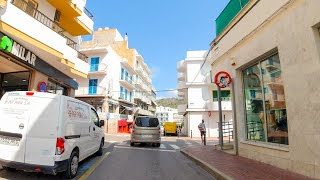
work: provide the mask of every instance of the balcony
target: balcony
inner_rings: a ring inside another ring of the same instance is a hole
[[[139,108],[137,112],[139,115],[151,116],[154,114],[149,111],[144,109],[143,109]]]
[[[96,64],[90,65],[90,69],[89,74],[90,74],[94,75],[92,74],[101,75],[106,75],[107,73],[107,65],[102,63],[103,64]]]
[[[178,80],[181,81],[185,81],[185,74],[183,73],[178,73]]]
[[[216,20],[216,35],[218,36],[229,24],[243,8],[249,1],[250,0],[230,0],[230,1],[228,4]]]
[[[138,87],[140,90],[144,90],[143,83],[141,79],[139,78],[135,81],[134,82],[134,83],[137,89]]]
[[[178,114],[180,115],[184,115],[186,111],[187,107],[187,104],[180,104],[182,105],[178,105]]]
[[[138,99],[142,100],[142,93],[140,92],[135,92],[134,95],[134,99]]]
[[[78,97],[105,97],[109,95],[107,89],[102,87],[79,87],[78,90],[75,91],[75,96]]]
[[[128,89],[132,91],[133,90],[136,88],[133,86],[133,83],[132,78],[131,80],[129,76],[125,76],[124,79],[121,79],[119,80],[120,84],[121,84]]]
[[[180,60],[177,64],[178,73],[179,72],[185,72],[185,67],[186,69],[185,65],[185,61],[183,59],[181,62]]]
[[[218,101],[217,98],[214,98],[214,101],[208,100],[206,104],[206,108],[210,111],[219,111]],[[222,110],[227,111],[232,111],[232,102],[230,98],[222,98],[221,104],[222,106]]]
[[[77,51],[78,44],[62,33],[66,31],[63,28],[51,19],[33,7],[29,6],[26,1],[22,0],[12,0],[12,6],[9,4],[7,7],[7,12],[8,18],[12,15],[17,18],[17,17],[21,18],[21,22],[18,18],[16,21],[11,21],[8,19],[10,25],[20,30],[25,30],[28,35],[37,39],[44,43],[50,47],[54,47],[54,48],[61,52],[65,52],[66,48],[61,45],[62,43],[72,48],[74,52],[72,52],[74,56],[83,61],[87,62],[87,56]],[[24,12],[25,14],[34,19],[46,27],[46,28],[43,27],[34,22],[29,20],[29,18],[25,18],[25,16],[19,12],[14,9],[17,8]],[[49,32],[47,31],[47,27],[53,31]],[[25,28],[27,26],[31,26],[35,28],[33,28]],[[17,24],[11,24],[15,22],[20,22]],[[36,33],[40,31],[46,33]],[[3,16],[4,21],[6,18],[6,16]],[[34,29],[38,29],[35,32]],[[26,31],[30,30],[30,32]],[[59,38],[56,36],[60,36]],[[54,39],[54,41],[51,40]]]
[[[50,4],[60,11],[64,16],[75,17],[79,16],[83,13],[82,12],[78,6],[78,5],[72,2],[70,1],[72,0],[58,0],[60,1],[54,0],[47,0]]]

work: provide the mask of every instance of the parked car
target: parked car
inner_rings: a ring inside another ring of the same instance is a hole
[[[156,117],[144,116],[140,116],[135,119],[133,124],[131,127],[131,139],[130,144],[132,147],[136,143],[152,143],[153,146],[160,147],[161,141],[161,137],[160,133],[161,133],[159,121]]]
[[[2,97],[0,103],[0,164],[6,169],[18,169],[26,171],[39,172],[55,175],[60,172],[64,172],[67,178],[72,178],[76,177],[78,169],[78,163],[93,154],[102,155],[104,143],[104,133],[101,127],[104,125],[104,121],[100,121],[95,109],[90,105],[86,103],[70,97],[48,93],[32,92],[9,92]]]

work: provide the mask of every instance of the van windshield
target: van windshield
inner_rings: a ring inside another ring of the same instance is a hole
[[[159,122],[157,118],[142,117],[138,117],[135,121],[135,124],[140,127],[157,127],[159,124]]]

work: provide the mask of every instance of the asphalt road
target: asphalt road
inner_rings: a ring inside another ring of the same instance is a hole
[[[88,179],[97,180],[101,179],[106,180],[124,180],[128,179],[155,180],[173,180],[178,179],[189,180],[199,180],[214,179],[213,177],[200,167],[179,152],[181,148],[194,145],[196,142],[189,141],[177,138],[178,137],[166,137],[162,138],[162,143],[160,147],[152,147],[151,145],[137,144],[133,147],[130,146],[129,137],[120,135],[106,138],[106,143],[104,151],[104,155],[100,157],[92,156],[80,164],[79,173],[76,179]],[[53,176],[40,173],[28,173],[20,171],[8,171],[0,169],[0,179],[13,179],[17,180],[32,179],[62,179],[62,175]]]

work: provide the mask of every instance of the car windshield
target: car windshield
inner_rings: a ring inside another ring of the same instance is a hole
[[[157,118],[142,117],[138,117],[135,121],[135,124],[140,127],[157,127],[159,124],[159,122]]]

